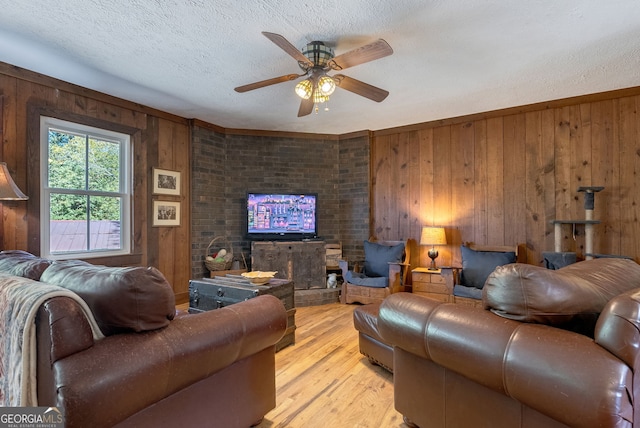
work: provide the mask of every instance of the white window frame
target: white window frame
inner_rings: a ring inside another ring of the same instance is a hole
[[[131,254],[132,203],[133,193],[132,179],[133,175],[132,170],[132,139],[130,135],[45,116],[40,116],[40,178],[41,202],[40,206],[41,256],[50,259],[80,259],[118,256]],[[104,192],[88,190],[77,191],[66,189],[48,188],[49,130],[52,128],[62,132],[86,134],[103,140],[120,143],[120,188],[118,192]],[[119,196],[121,201],[120,238],[120,249],[116,250],[105,249],[61,252],[50,252],[50,193],[59,193],[104,196]]]

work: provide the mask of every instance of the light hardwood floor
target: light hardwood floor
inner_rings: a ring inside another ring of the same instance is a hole
[[[406,428],[401,416],[393,407],[393,376],[381,367],[370,364],[358,351],[358,335],[353,326],[352,313],[356,306],[337,304],[296,308],[296,343],[276,353],[276,408],[266,415],[259,428],[327,428],[340,427],[377,428]]]

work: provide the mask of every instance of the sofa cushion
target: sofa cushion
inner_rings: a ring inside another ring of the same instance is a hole
[[[404,253],[404,244],[400,244],[392,246],[384,245],[368,241],[364,241],[365,262],[364,263],[364,275],[371,277],[388,277],[389,273],[389,263],[398,263],[402,261],[402,257]]]
[[[459,284],[454,284],[453,291],[453,295],[455,296],[474,299],[478,300],[482,300],[482,295],[483,291],[480,288],[464,286]]]
[[[377,288],[383,288],[389,286],[389,281],[387,277],[380,276],[374,277],[369,277],[363,274],[351,271],[347,271],[345,278],[345,282],[354,285]]]
[[[484,307],[503,317],[520,321],[545,324],[568,329],[592,336],[598,316],[610,299],[626,291],[640,287],[640,266],[632,260],[617,258],[603,258],[579,262],[554,271],[542,267],[517,263],[499,267],[488,277],[483,292],[483,301]]]
[[[167,326],[175,314],[175,297],[172,289],[161,272],[152,267],[109,267],[92,265],[82,261],[55,261],[42,274],[41,281],[57,285],[75,292],[87,303],[103,333],[107,335],[130,331],[138,332],[157,329]]]
[[[516,262],[516,252],[476,251],[464,245],[461,246],[462,268],[460,282],[461,285],[482,289],[489,274],[498,266]]]
[[[9,250],[0,252],[0,272],[6,273],[11,275],[23,277],[35,280],[39,280],[44,270],[48,268],[52,261],[41,258],[27,252],[19,250]]]

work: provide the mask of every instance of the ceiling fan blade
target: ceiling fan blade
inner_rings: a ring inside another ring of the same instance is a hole
[[[337,86],[348,91],[367,98],[377,102],[383,101],[389,94],[389,92],[380,88],[373,86],[353,78],[340,74],[340,75],[331,76]]]
[[[298,117],[302,117],[308,115],[313,111],[314,105],[313,99],[313,95],[308,99],[302,99],[299,109],[298,113]]]
[[[305,55],[282,36],[278,34],[267,32],[262,32],[262,34],[278,46],[295,59],[300,63],[305,65],[310,68],[314,65],[312,61],[308,59]]]
[[[241,93],[260,88],[283,82],[294,80],[305,75],[306,74],[289,74],[282,76],[261,81],[241,86],[235,88],[235,91]]]
[[[378,39],[377,41],[337,56],[329,61],[329,66],[335,70],[341,70],[371,61],[385,57],[392,54],[393,50],[389,44],[384,39]]]

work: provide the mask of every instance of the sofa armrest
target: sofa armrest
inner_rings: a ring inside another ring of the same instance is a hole
[[[570,426],[588,428],[598,426],[634,426],[633,392],[634,378],[632,369],[621,360],[586,336],[546,325],[524,323],[515,331],[504,358],[504,383],[509,396],[536,410]]]
[[[37,362],[37,392],[39,402],[54,403],[56,391],[54,378],[53,366],[56,361],[91,348],[94,343],[93,333],[89,323],[80,305],[70,297],[55,297],[43,303],[38,310],[36,318]]]
[[[636,289],[617,296],[607,303],[597,321],[594,336],[595,342],[622,360],[634,369],[640,367],[640,289]]]
[[[55,297],[43,303],[38,311],[36,322],[36,332],[39,358],[51,365],[55,362],[72,354],[83,351],[93,346],[94,342],[92,329],[80,305],[70,297]]]
[[[338,265],[340,269],[342,274],[342,278],[346,278],[348,270],[349,270],[348,263],[346,260],[339,260]]]
[[[389,262],[388,280],[388,286],[391,293],[395,293],[401,291],[402,287],[406,285],[404,278],[405,277],[404,272],[408,272],[409,268],[409,264],[400,262]]]
[[[341,269],[343,273],[343,277],[349,269],[349,265],[351,262],[351,271],[357,273],[361,273],[364,266],[364,260],[350,260],[352,261],[341,259],[338,263],[339,268]]]
[[[441,267],[441,275],[444,279],[447,286],[449,290],[453,291],[454,285],[459,284],[459,274],[460,268],[454,267]]]
[[[275,345],[285,334],[288,314],[279,298],[269,295],[263,295],[255,298],[213,311],[179,316],[164,328],[149,332],[116,334],[98,341],[90,348],[57,361],[54,365],[56,402],[38,404],[61,406],[68,412],[73,411],[75,420],[101,420],[108,425],[112,425],[190,385],[206,378],[245,358],[271,347],[275,355]],[[103,406],[97,404],[110,402]]]

